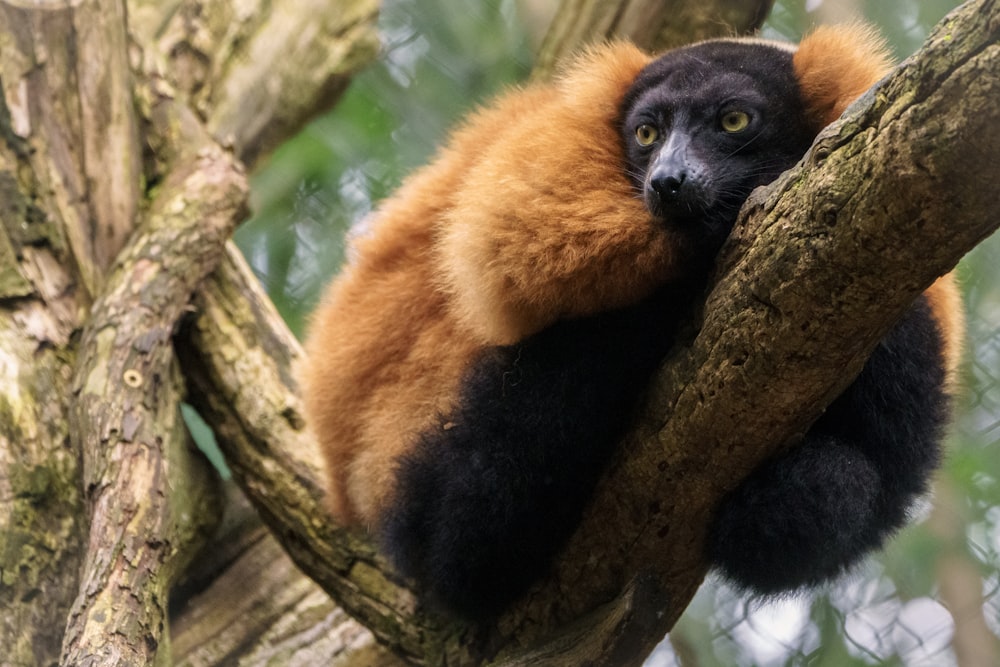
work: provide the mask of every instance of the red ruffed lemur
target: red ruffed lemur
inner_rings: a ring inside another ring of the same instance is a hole
[[[579,58],[553,83],[532,85],[503,96],[456,131],[434,162],[413,174],[381,207],[313,317],[301,379],[308,417],[326,460],[330,506],[337,519],[366,525],[396,566],[430,602],[472,619],[491,619],[541,577],[574,529],[610,457],[690,306],[703,293],[713,260],[751,189],[771,181],[803,156],[820,130],[887,72],[891,65],[880,40],[864,27],[821,27],[796,46],[755,39],[718,39],[683,47],[654,58],[623,42],[595,48]],[[814,585],[843,572],[902,525],[914,500],[923,492],[937,463],[962,330],[958,292],[950,274],[930,286],[877,347],[861,373],[790,452],[763,464],[720,504],[710,529],[705,557],[724,577],[755,594],[774,594]]]

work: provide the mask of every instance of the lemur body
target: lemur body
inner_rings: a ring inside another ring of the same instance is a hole
[[[693,300],[701,294],[710,264],[749,192],[797,162],[818,132],[889,69],[881,45],[863,28],[820,28],[796,47],[757,40],[716,40],[674,50],[655,60],[624,42],[600,47],[581,57],[558,81],[509,93],[458,130],[434,162],[416,173],[380,210],[367,237],[358,240],[352,261],[330,288],[311,325],[303,383],[307,412],[327,461],[331,509],[341,521],[366,524],[397,564],[432,600],[467,617],[496,615],[543,573],[571,532],[650,378]],[[935,466],[962,326],[955,282],[947,275],[933,285],[880,346],[859,378],[789,455],[763,465],[720,507],[705,554],[728,578],[757,593],[774,593],[817,583],[841,572],[898,527]]]

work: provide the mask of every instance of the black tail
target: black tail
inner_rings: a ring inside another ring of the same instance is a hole
[[[915,499],[924,492],[940,457],[940,440],[948,412],[941,336],[926,298],[922,296],[877,347],[859,376],[807,433],[802,445],[757,469],[722,503],[709,535],[708,558],[730,582],[757,594],[777,594],[817,584],[843,573],[903,524]]]

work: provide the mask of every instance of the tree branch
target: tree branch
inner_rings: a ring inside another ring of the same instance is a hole
[[[75,374],[69,427],[73,443],[83,457],[83,480],[90,511],[89,547],[85,558],[79,594],[71,611],[64,641],[62,664],[152,664],[163,641],[169,587],[218,515],[209,469],[194,453],[179,413],[182,383],[173,355],[172,334],[192,292],[217,263],[225,241],[244,214],[247,185],[242,168],[230,155],[201,136],[202,141],[189,144],[162,185],[143,226],[121,253],[82,335]],[[192,133],[185,138],[196,139],[197,124],[185,120],[183,107],[178,122]]]
[[[55,664],[65,638],[65,661],[81,665],[113,654],[124,660],[166,659],[163,616],[170,581],[215,513],[208,470],[192,457],[176,410],[182,384],[169,346],[174,327],[200,277],[209,271],[238,216],[246,184],[233,159],[208,141],[198,121],[177,102],[168,76],[143,78],[151,71],[173,73],[152,48],[140,53],[128,30],[144,27],[144,47],[169,23],[165,14],[194,29],[200,27],[198,10],[179,16],[174,0],[124,3],[119,0],[0,2],[0,346],[0,604],[0,651],[6,664]],[[342,86],[351,68],[374,49],[374,0],[259,8],[248,13],[246,1],[199,3],[198,8],[227,11],[210,36],[227,55],[193,93],[215,94],[201,111],[258,113],[234,117],[242,133],[232,137],[224,119],[212,119],[214,130],[254,158],[294,131]],[[134,228],[141,208],[157,217],[135,238],[106,286],[106,273]],[[265,58],[260,49],[277,35],[284,58]],[[143,185],[153,183],[157,202],[141,201]],[[90,543],[83,588],[78,587],[83,551]],[[81,458],[86,466],[87,499],[81,487]],[[93,299],[104,296],[88,325]],[[246,106],[252,92],[262,103]],[[221,90],[240,96],[225,102]]]
[[[987,608],[980,565],[970,553],[965,531],[969,523],[968,504],[956,488],[953,480],[942,476],[935,482],[933,510],[927,520],[927,526],[938,542],[939,553],[935,559],[935,577],[939,587],[938,598],[955,619],[955,630],[951,643],[955,653],[957,664],[966,667],[986,667],[1000,663],[1000,641],[990,629],[984,614]]]
[[[614,3],[585,0],[564,0],[560,5],[538,53],[532,75],[536,79],[549,77],[565,59],[591,42],[615,38],[627,38],[643,48],[653,51],[662,50],[710,38],[752,33],[761,26],[769,13],[774,0],[708,0],[698,3],[674,0],[629,0]]]
[[[377,0],[340,0],[333,8],[327,0],[310,0],[280,4],[257,0],[218,2],[206,0],[183,0],[167,16],[159,0],[137,0],[133,27],[147,45],[156,45],[147,52],[151,59],[166,59],[160,67],[187,97],[217,141],[231,146],[249,170],[279,145],[293,135],[318,113],[329,109],[343,91],[355,72],[374,58],[379,46],[374,26],[378,5]]]
[[[236,479],[297,564],[381,640],[415,661],[445,652],[445,642],[434,622],[417,613],[414,598],[362,534],[334,526],[324,507],[319,451],[305,428],[294,379],[294,366],[302,360],[302,350],[257,282],[238,249],[230,245],[226,261],[197,295],[197,316],[182,334],[178,349],[187,372],[192,402],[211,424]]]
[[[506,617],[489,645],[508,647],[499,662],[559,660],[568,665],[592,659],[637,665],[683,611],[705,572],[700,549],[712,507],[745,473],[804,429],[859,368],[871,347],[917,294],[997,226],[991,188],[997,177],[996,152],[997,40],[1000,12],[995,1],[979,0],[952,14],[933,34],[925,48],[821,136],[806,161],[771,187],[755,193],[723,254],[698,338],[668,359],[644,416],[601,486],[593,507],[550,578]],[[286,459],[314,456],[312,443],[303,440],[287,369],[280,363],[268,373],[284,384],[283,395],[260,416],[237,400],[212,408],[219,423],[229,424],[224,437],[227,457],[237,461],[243,484],[304,569],[394,648],[415,660],[432,662],[446,654],[457,664],[476,663],[473,639],[463,628],[413,613],[412,600],[365,541],[325,524],[316,496],[318,478]],[[218,375],[197,380],[202,401],[236,396],[262,384],[255,373],[223,377],[226,362],[210,360],[216,337],[231,341],[240,321],[255,322],[245,330],[284,338],[279,323],[219,314],[235,306],[208,305],[207,291],[191,342],[192,367],[218,368]],[[232,280],[232,267],[214,277],[212,292],[226,293],[217,283]],[[289,483],[303,488],[285,505],[274,500],[289,492]],[[273,449],[274,442],[295,443],[296,454]],[[544,648],[524,652],[539,641]]]

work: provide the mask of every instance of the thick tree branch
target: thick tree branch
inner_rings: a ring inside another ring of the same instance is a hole
[[[675,0],[627,0],[623,2],[594,2],[590,0],[564,0],[559,7],[536,58],[533,78],[545,78],[551,75],[559,63],[588,44],[604,39],[627,38],[644,48],[655,51],[714,37],[751,33],[762,26],[775,0],[708,0],[698,3]]]
[[[279,4],[257,0],[220,1],[184,0],[165,18],[162,3],[155,0],[136,0],[132,27],[148,46],[152,58],[165,60],[160,67],[179,87],[205,121],[207,128],[218,141],[230,146],[249,169],[319,113],[328,109],[344,90],[352,75],[376,55],[379,43],[374,29],[378,0],[340,0],[333,8],[327,0],[312,0]]]
[[[80,591],[68,621],[62,664],[151,664],[163,642],[169,586],[217,515],[209,472],[203,461],[195,458],[179,413],[182,383],[173,355],[172,335],[193,291],[218,262],[226,239],[244,215],[247,184],[242,168],[232,156],[204,138],[181,156],[164,182],[143,225],[120,255],[82,335],[75,375],[70,430],[75,448],[83,454],[83,480],[90,511],[89,547],[82,574]],[[195,130],[180,108],[180,124]]]
[[[178,349],[188,374],[192,402],[213,426],[235,478],[298,565],[330,593],[347,611],[369,628],[378,638],[416,661],[445,652],[444,642],[433,621],[418,614],[412,594],[400,582],[362,534],[337,527],[330,520],[324,506],[319,454],[311,437],[305,430],[294,380],[294,366],[303,359],[300,346],[284,324],[237,249],[231,246],[226,260],[200,292],[196,301],[198,315],[186,332]]]

